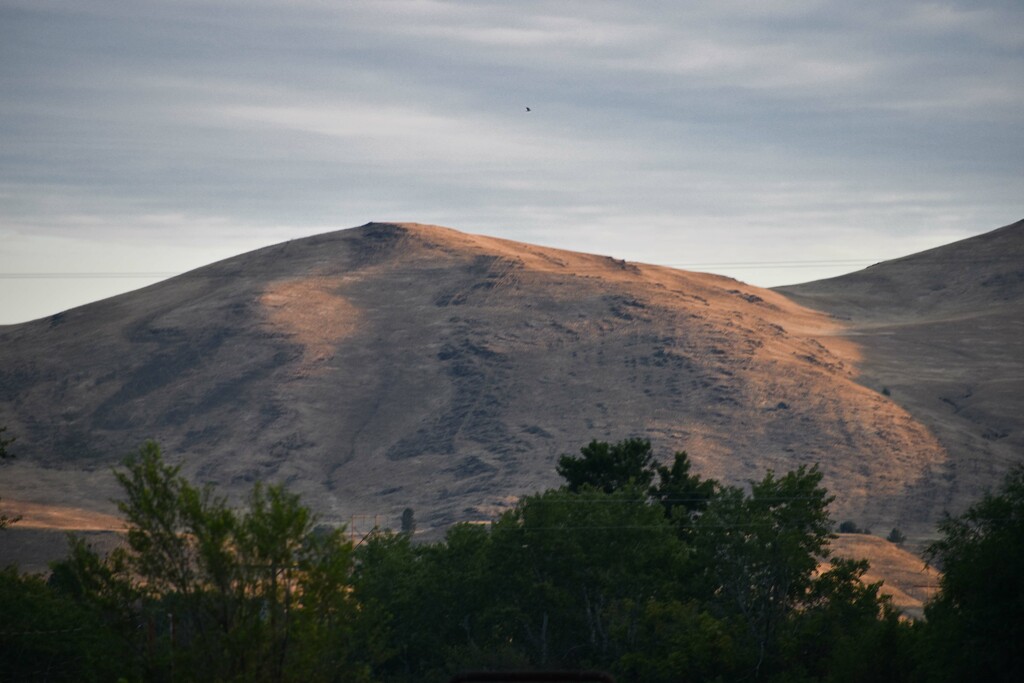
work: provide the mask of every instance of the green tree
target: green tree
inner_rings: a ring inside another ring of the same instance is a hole
[[[131,673],[130,656],[115,632],[109,628],[100,612],[49,585],[43,576],[19,573],[13,566],[0,570],[0,681],[88,681],[113,680]]]
[[[261,681],[359,679],[368,675],[364,660],[373,649],[356,638],[360,613],[349,591],[353,549],[340,529],[314,534],[315,519],[296,497],[277,486],[256,486],[242,511],[234,511],[209,488],[197,489],[179,474],[179,469],[165,463],[156,444],[148,443],[116,473],[126,496],[118,505],[128,524],[127,546],[103,562],[79,546],[71,562],[60,568],[61,581],[95,602],[117,603],[122,596],[137,596],[137,611],[150,633],[145,644],[145,677],[158,680],[166,676],[200,680],[242,680]]]
[[[557,473],[566,480],[566,488],[572,492],[578,492],[586,485],[609,493],[632,485],[646,490],[653,481],[656,472],[650,440],[633,438],[610,445],[606,442],[592,441],[581,449],[581,457],[564,455],[559,458],[556,469]]]
[[[1008,473],[998,491],[988,495],[957,517],[948,516],[938,525],[943,537],[928,548],[926,557],[941,570],[940,591],[926,607],[928,654],[926,661],[935,680],[1019,681],[1024,674],[1024,568],[1024,466],[1019,465]]]
[[[378,616],[377,626],[386,642],[385,657],[374,673],[379,678],[390,681],[446,680],[458,669],[485,668],[489,656],[492,661],[508,647],[496,634],[494,615],[501,612],[500,585],[505,578],[490,568],[490,533],[481,525],[459,524],[450,528],[443,542],[412,544],[408,534],[379,531],[372,534],[357,548],[354,590],[361,606]]]
[[[707,482],[691,474],[686,454],[678,454],[671,467],[655,467],[642,441],[630,467],[621,467],[629,450],[594,442],[560,471],[571,484],[525,497],[489,527],[456,524],[441,543],[413,545],[406,534],[377,533],[358,548],[354,593],[365,610],[377,614],[388,657],[373,673],[381,681],[446,680],[457,671],[470,669],[607,668],[623,681],[742,680],[905,680],[908,628],[902,626],[874,585],[862,583],[867,563],[835,560],[831,570],[817,574],[831,539],[827,495],[817,468],[802,468],[779,477],[770,472],[748,492]],[[869,656],[873,649],[889,658],[881,662]]]
[[[5,439],[2,434],[7,431],[7,427],[4,426],[0,428],[0,461],[13,457],[7,450],[7,446],[15,440],[15,438]],[[0,513],[0,530],[1,530],[18,521],[19,517],[15,516],[9,516],[4,513]]]
[[[712,597],[724,615],[730,615],[744,626],[749,647],[747,654],[750,671],[754,678],[762,677],[764,667],[771,669],[779,667],[779,639],[789,617],[802,603],[811,587],[819,561],[827,556],[832,524],[827,508],[832,499],[820,484],[822,477],[818,467],[802,467],[779,478],[770,470],[761,481],[752,483],[749,496],[737,487],[722,487],[696,523],[696,545],[707,583],[704,594]]]
[[[414,512],[412,508],[407,507],[403,511],[401,518],[401,532],[410,536],[415,533],[416,525]]]
[[[649,504],[645,491],[630,486],[610,493],[585,485],[579,493],[559,489],[527,497],[493,525],[492,538],[495,571],[506,580],[500,588],[505,608],[504,635],[527,652],[533,665],[547,667],[608,666],[635,645],[646,604],[655,596],[669,596],[686,570],[687,554],[659,506]]]
[[[902,622],[889,597],[880,594],[881,583],[867,583],[863,578],[869,567],[867,560],[855,560],[833,557],[827,569],[812,580],[806,592],[798,602],[799,608],[791,612],[788,623],[779,645],[779,670],[791,679],[801,676],[808,680],[841,681],[910,681],[914,667],[911,646],[912,630],[909,624]]]
[[[102,625],[112,636],[112,640],[101,650],[116,662],[121,676],[130,680],[141,679],[146,670],[159,670],[156,661],[167,664],[162,652],[154,650],[154,642],[141,638],[140,624],[150,625],[155,612],[151,609],[143,610],[142,597],[132,581],[128,578],[124,549],[118,549],[106,557],[101,557],[85,540],[69,534],[69,552],[67,558],[51,564],[51,572],[48,583],[54,590],[88,613],[98,615]],[[115,680],[113,675],[102,680]]]
[[[375,675],[383,680],[411,680],[421,672],[420,668],[433,643],[423,644],[433,633],[438,624],[421,610],[421,603],[431,599],[432,595],[422,592],[425,584],[421,575],[420,551],[413,546],[409,535],[375,530],[356,548],[353,590],[360,605],[380,619],[376,625],[385,643],[382,660],[375,671]]]
[[[691,534],[693,520],[705,509],[716,493],[718,482],[712,479],[703,480],[699,476],[690,473],[691,463],[686,452],[676,452],[671,466],[659,465],[656,469],[659,481],[657,485],[651,487],[650,493],[653,499],[661,504],[667,517],[674,520],[681,535]]]
[[[621,657],[614,667],[617,680],[640,683],[675,683],[679,681],[711,681],[740,674],[737,663],[740,659],[732,629],[724,620],[711,614],[700,599],[651,599],[644,606],[632,647]]]

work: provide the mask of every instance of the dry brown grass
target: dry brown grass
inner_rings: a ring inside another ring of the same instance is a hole
[[[892,597],[893,603],[904,615],[916,619],[923,618],[923,606],[938,590],[939,574],[934,568],[928,567],[920,557],[882,538],[864,534],[840,534],[831,544],[832,555],[852,559],[867,559],[870,563],[870,568],[863,578],[866,583],[883,582],[881,593]]]
[[[269,284],[259,300],[266,312],[268,324],[273,331],[284,334],[304,347],[302,369],[307,371],[324,367],[323,362],[331,358],[338,344],[357,329],[359,322],[359,310],[344,298],[336,294],[342,278],[310,277],[306,278],[276,281]]]
[[[123,531],[125,527],[124,522],[115,516],[82,508],[36,503],[7,499],[3,499],[0,503],[0,511],[7,515],[20,517],[16,524],[18,528],[73,531]]]

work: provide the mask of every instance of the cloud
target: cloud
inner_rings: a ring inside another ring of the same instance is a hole
[[[487,118],[429,111],[411,106],[362,103],[332,103],[317,106],[246,106],[225,108],[214,113],[214,117],[221,117],[223,126],[231,128],[243,126],[258,130],[277,129],[337,139],[346,143],[350,154],[369,160],[373,157],[388,163],[432,163],[479,164],[501,159],[507,162],[541,161],[552,164],[560,155],[531,135],[526,126],[509,116]]]
[[[843,3],[820,0],[619,3],[610,1],[360,0],[345,2],[254,0],[125,3],[103,0],[0,0],[0,232],[19,239],[29,234],[164,245],[215,240],[228,244],[254,232],[271,241],[382,219],[418,220],[630,258],[676,260],[675,253],[734,254],[733,260],[792,259],[793,250],[878,250],[878,260],[934,240],[990,229],[1021,217],[1023,134],[1021,125],[1024,9],[1017,3]]]

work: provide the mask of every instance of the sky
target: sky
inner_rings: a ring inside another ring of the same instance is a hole
[[[374,221],[411,221],[631,260],[723,274],[769,287],[824,278],[981,233],[1024,218],[1024,2],[738,1],[469,0],[0,0],[0,325],[29,320],[141,286],[261,246]]]

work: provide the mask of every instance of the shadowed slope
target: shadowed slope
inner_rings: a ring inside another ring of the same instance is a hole
[[[836,336],[839,323],[776,294],[724,278],[539,247],[414,224],[371,224],[270,247],[208,266],[142,290],[0,331],[0,420],[19,436],[20,459],[6,467],[0,495],[31,501],[98,507],[114,493],[108,468],[145,438],[157,438],[188,474],[237,494],[257,480],[283,481],[329,519],[348,522],[356,514],[376,515],[392,526],[405,506],[413,507],[422,528],[490,516],[520,494],[555,485],[554,460],[593,438],[650,437],[662,455],[687,448],[701,474],[736,482],[818,461],[837,496],[836,515],[879,527],[927,530],[941,508],[934,495],[947,455],[928,431],[888,398],[856,382],[857,347]]]
[[[842,322],[844,340],[854,341],[862,350],[860,382],[878,391],[884,391],[936,434],[950,455],[940,475],[947,484],[935,488],[943,506],[956,513],[980,497],[986,488],[999,482],[1010,465],[1024,459],[1024,432],[1021,422],[1024,411],[1024,220],[985,234],[928,251],[876,265],[862,271],[837,278],[777,289],[797,302],[828,313]]]

